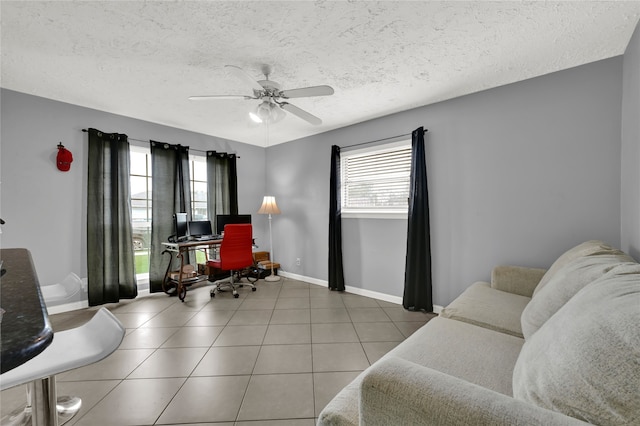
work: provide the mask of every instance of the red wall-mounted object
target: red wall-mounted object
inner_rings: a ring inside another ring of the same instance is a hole
[[[70,170],[71,162],[72,164],[73,158],[72,153],[68,150],[60,142],[58,145],[57,164],[57,168],[61,171],[65,172]]]

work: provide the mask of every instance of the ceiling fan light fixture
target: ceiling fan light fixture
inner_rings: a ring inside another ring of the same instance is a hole
[[[278,122],[282,120],[286,117],[286,113],[278,106],[275,106],[275,104],[272,110],[272,115],[275,115],[274,120],[274,122]]]
[[[256,110],[249,113],[250,117],[254,122],[259,123],[268,123],[270,124],[278,122],[285,118],[286,115],[275,103],[265,100],[257,106]]]
[[[256,114],[256,112],[251,111],[250,113],[249,111],[249,116],[253,122],[257,123],[261,123],[263,122],[261,118]]]

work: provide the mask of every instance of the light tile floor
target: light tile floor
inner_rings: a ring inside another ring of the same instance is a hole
[[[332,292],[324,287],[286,278],[274,283],[260,280],[254,293],[248,287],[240,288],[240,298],[234,299],[229,291],[209,298],[210,286],[191,287],[183,303],[162,293],[106,305],[126,327],[127,333],[119,349],[103,361],[57,376],[58,395],[77,395],[83,399],[82,411],[67,424],[80,426],[125,425],[197,425],[256,426],[260,425],[311,426],[330,399],[361,372],[435,315],[406,311],[399,305],[347,293]],[[50,316],[55,332],[81,325],[93,316],[97,307]],[[0,392],[2,415],[7,414],[25,401],[24,386]]]

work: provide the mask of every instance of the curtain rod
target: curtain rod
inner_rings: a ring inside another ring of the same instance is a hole
[[[370,144],[384,141],[388,140],[395,139],[407,136],[411,136],[413,134],[411,133],[407,133],[409,134],[405,134],[389,137],[376,140],[359,143],[354,144],[345,146],[341,146],[340,148],[348,148],[353,147]],[[428,129],[424,129],[424,133],[428,133]]]
[[[149,143],[152,141],[148,140],[143,140],[130,137],[127,136],[128,140],[130,140],[145,143]],[[193,151],[206,154],[209,151],[205,151],[197,149],[191,148],[189,146],[189,151]],[[82,132],[88,132],[88,129],[82,129]],[[236,158],[240,158],[240,156],[236,156]]]

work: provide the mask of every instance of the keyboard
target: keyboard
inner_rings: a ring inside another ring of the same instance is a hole
[[[193,240],[196,241],[205,241],[218,240],[223,238],[219,235],[203,235],[194,237],[193,236]]]

